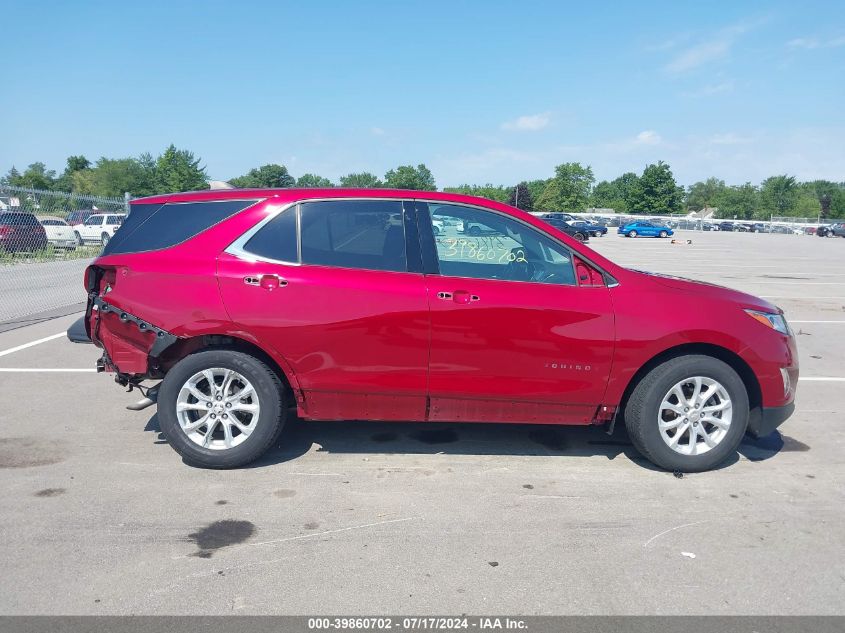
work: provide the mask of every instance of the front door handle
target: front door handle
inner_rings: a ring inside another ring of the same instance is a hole
[[[279,288],[284,287],[288,285],[288,281],[274,274],[263,274],[259,275],[248,276],[244,278],[245,285],[258,286],[269,291]]]
[[[438,299],[449,301],[450,300],[456,303],[464,304],[468,304],[472,302],[476,302],[480,300],[479,296],[463,290],[457,290],[453,292],[438,292],[437,295]]]

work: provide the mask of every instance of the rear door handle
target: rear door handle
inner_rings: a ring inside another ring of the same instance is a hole
[[[437,295],[438,299],[464,304],[467,304],[471,302],[476,302],[480,300],[480,296],[461,290],[457,290],[453,292],[438,292]]]
[[[284,287],[288,285],[288,281],[274,274],[262,274],[260,275],[256,275],[244,277],[244,283],[247,285],[258,286],[267,290],[271,291],[278,288]]]

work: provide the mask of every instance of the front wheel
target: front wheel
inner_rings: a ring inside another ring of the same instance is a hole
[[[179,361],[167,374],[162,382],[158,399],[158,413],[161,429],[170,444],[189,464],[205,468],[220,469],[236,468],[254,461],[266,452],[278,438],[286,417],[284,392],[278,376],[261,360],[244,353],[226,349],[197,352]]]
[[[715,358],[701,355],[688,355],[669,360],[651,370],[636,386],[629,399],[624,411],[625,424],[632,442],[640,453],[658,466],[669,470],[685,472],[699,472],[712,469],[734,454],[746,431],[749,414],[748,394],[741,378],[729,365]]]
[[[637,237],[637,232],[636,230],[632,230],[628,233],[628,237],[633,238]]]
[[[658,234],[660,238],[664,238],[668,237],[668,233],[666,231],[662,231]]]

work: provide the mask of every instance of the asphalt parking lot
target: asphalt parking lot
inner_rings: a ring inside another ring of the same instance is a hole
[[[691,245],[655,239],[624,239],[612,233],[590,245],[622,264],[719,283],[763,296],[784,308],[798,336],[802,372],[796,413],[776,435],[744,442],[738,456],[715,472],[678,477],[656,470],[635,454],[622,429],[608,437],[601,428],[557,428],[532,426],[291,422],[275,450],[253,467],[224,473],[186,467],[160,436],[154,409],[131,413],[124,407],[140,398],[92,371],[99,350],[71,344],[62,336],[14,351],[8,350],[64,332],[76,315],[0,333],[0,570],[0,614],[753,614],[845,614],[845,335],[845,240],[806,236],[679,232]]]

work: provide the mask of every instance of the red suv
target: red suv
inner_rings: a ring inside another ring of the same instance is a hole
[[[480,198],[436,192],[342,189],[212,191],[164,195],[133,201],[130,215],[86,272],[88,312],[68,333],[71,340],[92,341],[105,351],[97,365],[124,386],[161,379],[136,408],[157,402],[159,423],[171,446],[190,464],[214,468],[238,467],[256,459],[276,442],[290,406],[307,420],[361,420],[598,425],[623,420],[635,447],[659,467],[700,472],[715,466],[735,451],[745,432],[768,435],[791,414],[798,371],[796,343],[780,309],[761,299],[718,286],[627,269],[608,260],[538,218],[508,206]],[[460,227],[479,226],[478,235],[462,233]]]

